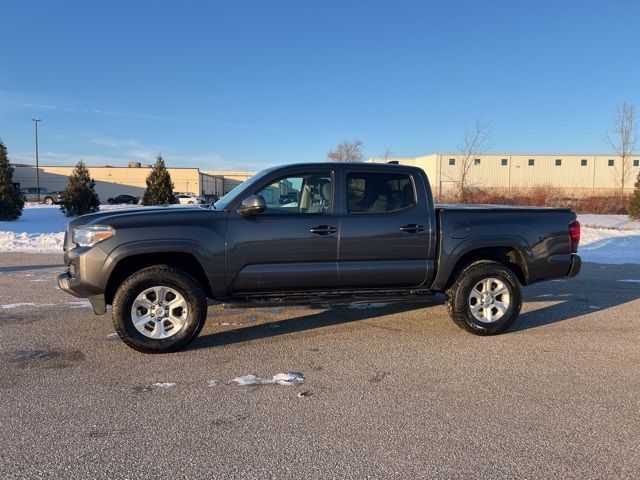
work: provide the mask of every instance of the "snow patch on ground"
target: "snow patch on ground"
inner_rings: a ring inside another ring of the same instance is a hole
[[[640,230],[626,230],[591,228],[583,228],[578,253],[584,262],[591,262],[605,264],[640,264]]]
[[[237,383],[239,385],[256,385],[262,383],[262,379],[254,375],[249,374],[251,375],[247,375],[236,377],[230,381]]]
[[[0,221],[0,252],[51,252],[62,253],[65,226],[72,218],[62,214],[58,205],[48,205],[32,203],[27,203],[21,217],[17,220],[11,222],[5,221]],[[101,205],[99,210],[113,210],[136,207],[129,205]]]
[[[596,228],[622,229],[629,230],[640,230],[640,221],[631,220],[627,215],[613,215],[591,214],[579,214],[578,219],[583,227]]]
[[[35,304],[37,303],[28,302],[25,302],[21,303],[16,303],[10,304],[0,305],[0,308],[5,309],[14,309],[28,307],[35,307],[39,308],[46,307],[51,307],[55,306],[55,305],[51,303]]]
[[[304,383],[304,374],[300,372],[287,372],[285,373],[279,373],[275,375],[270,379],[261,378],[251,374],[237,377],[230,381],[242,386],[251,385],[257,385],[274,384],[290,386]]]
[[[66,305],[71,308],[92,308],[91,303],[87,300],[84,300],[80,301],[74,301],[66,302]]]
[[[26,303],[20,303],[8,304],[0,305],[0,308],[5,309],[12,309],[25,307],[32,306],[37,306],[35,305],[37,304],[28,302]]]
[[[623,280],[618,280],[619,282],[634,283],[640,283],[640,279],[621,279]]]
[[[603,215],[588,214],[577,216],[582,225],[581,232],[581,239],[578,251],[583,261],[606,264],[626,264],[631,263],[640,264],[640,222],[631,220],[625,215]]]
[[[32,252],[36,253],[43,252],[52,252],[61,253],[62,251],[64,236],[64,232],[54,233],[34,233],[30,234],[25,232],[20,233],[0,231],[0,251],[9,252]]]
[[[15,309],[27,307],[35,307],[40,308],[56,306],[51,303],[42,303],[24,302],[22,303],[17,303],[0,305],[0,309]],[[65,302],[64,305],[70,308],[76,309],[79,308],[93,308],[88,300],[82,300],[80,301],[73,301]]]

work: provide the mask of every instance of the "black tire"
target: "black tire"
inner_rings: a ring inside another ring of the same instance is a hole
[[[206,295],[200,284],[185,272],[165,265],[157,265],[142,269],[126,279],[117,290],[113,300],[112,311],[112,319],[115,330],[121,339],[130,347],[140,352],[147,353],[164,353],[176,351],[190,343],[199,333],[205,324],[207,313],[207,304]],[[139,294],[148,288],[159,285],[171,287],[180,293],[187,303],[188,309],[187,319],[182,329],[175,334],[165,339],[155,339],[147,337],[138,331],[132,322],[131,309],[134,301]]]
[[[53,198],[49,197],[45,197],[44,201],[43,203],[47,205],[52,205],[54,202]]]
[[[519,315],[522,303],[522,294],[520,282],[512,270],[500,263],[492,261],[478,261],[467,266],[458,276],[455,282],[447,291],[447,304],[450,315],[455,323],[464,330],[477,335],[492,335],[502,333],[510,327]],[[502,317],[491,323],[484,322],[475,318],[471,311],[469,300],[473,288],[484,279],[495,278],[503,282],[509,292],[509,305]]]

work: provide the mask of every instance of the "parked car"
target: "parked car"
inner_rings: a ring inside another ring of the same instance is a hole
[[[419,168],[402,165],[350,163],[319,163],[291,165],[262,171],[218,201],[214,209],[162,207],[102,212],[75,218],[67,226],[64,248],[67,270],[57,278],[60,288],[78,297],[88,298],[96,314],[104,314],[109,304],[117,333],[127,345],[142,352],[169,352],[185,346],[199,334],[207,316],[207,299],[243,307],[277,305],[371,302],[433,301],[435,293],[444,293],[453,321],[464,330],[479,335],[497,334],[509,328],[520,314],[523,286],[547,280],[577,276],[582,263],[577,253],[581,227],[570,209],[482,205],[435,205],[426,173]],[[285,190],[298,192],[295,202],[266,204],[264,194]]]
[[[203,197],[206,203],[211,204],[209,205],[213,205],[221,198],[216,194],[204,194]]]
[[[207,204],[206,200],[202,197],[187,193],[180,193],[175,195],[176,203],[183,205]]]
[[[108,198],[107,202],[110,204],[140,204],[140,197],[135,196],[131,195],[123,194],[117,196],[113,198]]]
[[[22,188],[20,191],[28,202],[37,202],[39,201],[48,205],[56,204],[60,204],[62,201],[62,191],[58,191],[48,192],[46,187],[40,187],[40,195],[38,200],[38,187],[28,187],[26,188]]]

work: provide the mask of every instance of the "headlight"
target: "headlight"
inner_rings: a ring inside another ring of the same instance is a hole
[[[102,241],[112,237],[115,233],[115,229],[110,226],[104,225],[93,225],[89,226],[81,226],[74,229],[73,236],[73,242],[79,246],[84,247],[90,247]]]

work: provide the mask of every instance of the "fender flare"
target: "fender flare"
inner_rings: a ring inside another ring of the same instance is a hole
[[[166,238],[155,240],[144,240],[129,242],[119,245],[109,253],[103,267],[103,274],[107,281],[104,287],[108,284],[114,270],[119,263],[133,256],[151,254],[157,253],[158,254],[173,252],[189,254],[193,256],[200,265],[205,273],[210,289],[213,285],[209,272],[214,272],[213,265],[214,263],[210,253],[202,244],[195,240]]]
[[[523,273],[526,279],[529,265],[533,256],[530,245],[523,237],[515,235],[498,235],[494,236],[475,237],[467,239],[457,244],[451,252],[440,252],[440,256],[445,256],[445,261],[438,264],[436,275],[431,288],[434,290],[441,291],[447,286],[457,264],[465,255],[474,251],[489,248],[502,247],[516,250],[520,256],[523,262]]]

